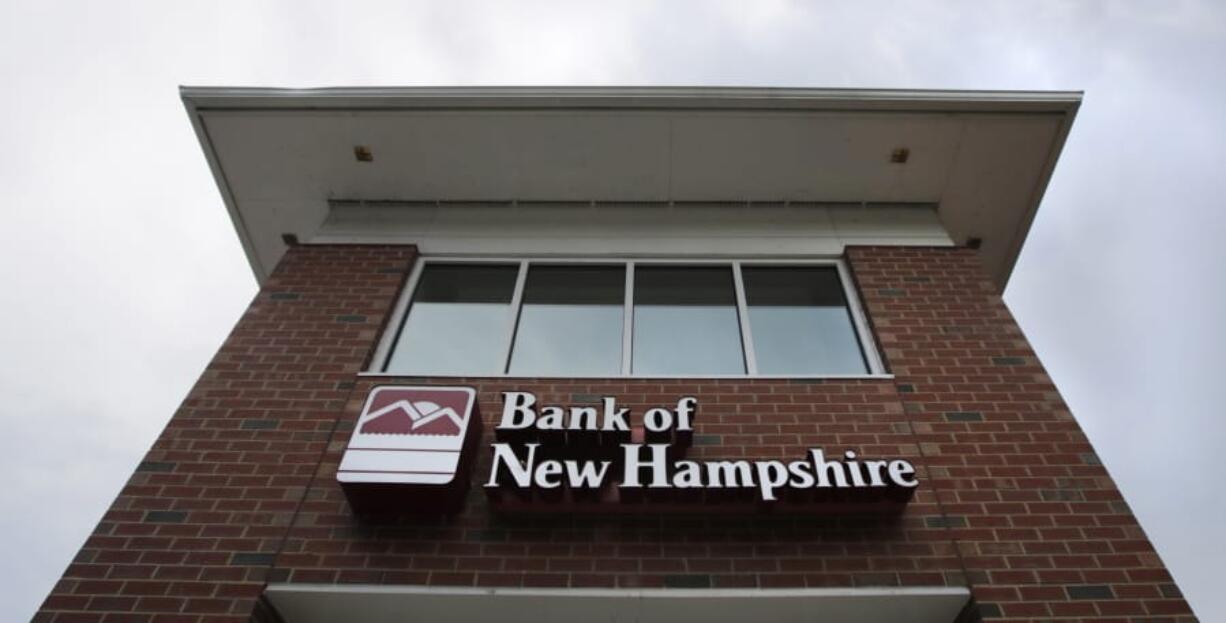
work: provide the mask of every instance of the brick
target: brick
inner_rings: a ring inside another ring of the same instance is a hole
[[[1068,597],[1075,600],[1093,600],[1112,599],[1116,596],[1108,585],[1071,585],[1065,587]]]
[[[265,566],[273,564],[275,558],[275,554],[267,553],[242,552],[233,554],[230,559],[229,564],[243,566]]]
[[[946,412],[944,415],[945,419],[950,422],[983,422],[983,417],[982,413],[976,412]]]
[[[1027,364],[1026,358],[1018,357],[993,357],[992,360],[993,365],[1000,366],[1022,366]]]
[[[181,523],[186,520],[188,514],[184,511],[175,511],[154,510],[145,512],[144,521],[150,523]]]
[[[663,583],[666,588],[710,588],[712,584],[711,576],[706,574],[676,574],[672,575],[665,575]]]
[[[278,420],[272,419],[246,419],[242,421],[240,428],[244,430],[269,430],[278,428],[279,424]]]
[[[965,517],[957,516],[933,516],[925,518],[925,525],[930,528],[959,528],[966,527],[967,521]]]
[[[1045,501],[1082,501],[1086,499],[1083,492],[1075,490],[1042,490],[1040,493],[1041,499]]]

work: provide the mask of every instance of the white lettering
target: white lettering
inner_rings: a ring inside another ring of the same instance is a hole
[[[805,461],[794,461],[788,464],[789,471],[792,475],[791,481],[789,482],[790,486],[797,488],[808,488],[813,487],[816,481],[811,472],[809,462]]]
[[[528,458],[525,465],[521,463],[509,443],[496,443],[492,444],[494,457],[486,487],[494,487],[498,486],[497,478],[500,464],[506,466],[508,472],[514,480],[517,486],[523,488],[529,487],[531,483],[531,472],[536,450],[539,444],[526,444],[528,451]]]
[[[594,431],[598,429],[597,424],[598,414],[596,409],[591,407],[572,407],[570,410],[570,417],[568,427],[571,430],[590,430]]]
[[[874,460],[870,461],[864,461],[863,464],[868,472],[870,477],[870,482],[872,487],[882,487],[887,485],[883,480],[882,471],[888,466],[888,461],[881,461]]]
[[[616,409],[616,403],[615,398],[609,397],[603,399],[603,425],[602,430],[607,431],[631,431],[627,419],[629,409]]]
[[[537,427],[541,430],[562,430],[564,427],[564,412],[562,408],[554,406],[548,406],[541,409],[537,422]]]
[[[780,489],[897,487],[912,488],[919,486],[915,466],[906,460],[860,460],[852,449],[828,460],[821,448],[811,448],[807,459],[792,461],[768,460],[668,461],[672,443],[621,443],[624,471],[618,486],[629,488],[757,488],[762,501],[778,501]],[[630,438],[630,408],[618,408],[615,397],[603,397],[601,406],[538,406],[536,397],[532,392],[506,391],[498,430],[520,430],[534,427],[546,431],[604,431],[600,436],[549,434],[544,443],[565,443],[567,438],[579,449],[600,449]],[[522,443],[492,443],[493,461],[485,487],[513,486],[523,488],[555,489],[564,486],[574,489],[598,489],[606,485],[613,460],[562,459],[535,461],[540,443]],[[698,407],[697,397],[685,396],[677,400],[675,408],[652,407],[644,413],[642,425],[649,433],[648,442],[673,430],[688,434],[676,437],[674,443],[688,445]],[[517,452],[521,447],[527,449],[522,459]],[[583,457],[568,450],[565,455]]]
[[[759,490],[764,501],[772,501],[776,500],[773,490],[787,484],[788,470],[781,461],[758,461],[755,466],[757,473]]]
[[[833,486],[840,488],[844,488],[848,486],[843,464],[838,461],[827,461],[825,460],[821,449],[811,449],[810,452],[812,462],[814,466],[814,471],[817,477],[817,487],[822,488],[828,488],[832,486],[830,475],[833,476],[834,483]]]
[[[752,471],[749,461],[741,460],[737,461],[714,461],[706,463],[708,482],[708,486],[712,488],[719,488],[726,487],[733,488],[754,486]]]
[[[913,466],[908,462],[900,459],[891,462],[888,469],[890,478],[893,483],[901,487],[912,488],[918,486],[918,481],[914,478],[915,470]]]
[[[652,456],[649,462],[640,461],[639,455],[643,444],[621,444],[624,454],[624,472],[621,486],[629,488],[641,487],[639,476],[642,468],[650,468],[652,473],[650,488],[664,488],[669,486],[667,478],[666,451],[668,444],[647,444],[651,448]]]
[[[686,460],[679,460],[674,465],[676,470],[673,477],[673,485],[678,488],[699,488],[703,487],[701,467],[697,462]]]
[[[535,471],[535,481],[538,486],[545,489],[550,489],[555,488],[561,485],[560,479],[553,479],[553,477],[558,476],[562,473],[563,467],[561,463],[555,460],[547,460],[541,462]]]
[[[846,470],[850,475],[852,483],[852,487],[858,488],[867,486],[860,471],[859,465],[856,461],[856,453],[850,450],[845,452],[846,463],[845,461]]]
[[[573,460],[566,460],[565,463],[569,487],[573,489],[584,488],[598,488],[602,486],[611,461],[601,461],[598,468],[596,463],[591,461],[578,462]]]
[[[672,428],[673,420],[673,414],[666,409],[660,408],[654,408],[649,410],[645,413],[643,422],[646,429],[653,432],[662,432],[667,431]]]
[[[532,408],[536,401],[535,395],[527,392],[504,392],[503,409],[501,420],[498,428],[507,429],[524,429],[532,426],[536,419],[536,415]]]
[[[676,429],[679,431],[692,431],[692,421],[697,405],[697,399],[693,397],[683,397],[678,402],[675,412],[677,425]]]

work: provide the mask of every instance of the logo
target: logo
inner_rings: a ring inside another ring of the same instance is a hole
[[[416,485],[436,495],[444,488],[467,489],[465,453],[480,427],[475,390],[463,387],[425,387],[381,386],[374,388],[368,396],[338,468],[337,477],[352,502],[359,501],[358,506],[391,508],[413,503],[413,490],[402,485]],[[378,485],[400,485],[391,491]]]
[[[421,400],[414,402],[407,398],[399,398],[394,402],[369,413],[365,422],[360,425],[359,434],[415,435],[436,435],[461,436],[465,426],[465,419],[452,406],[443,406],[428,400]],[[382,393],[392,395],[403,395],[406,390],[386,390]]]

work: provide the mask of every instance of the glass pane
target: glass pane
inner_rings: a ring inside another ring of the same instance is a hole
[[[862,374],[868,372],[843,291],[837,269],[830,267],[742,267],[742,274],[758,372],[762,374]]]
[[[387,366],[386,372],[411,375],[450,374],[478,375],[502,373],[504,349],[508,339],[509,311],[518,271],[518,265],[488,265],[428,264],[422,271],[406,320]]]
[[[625,266],[540,266],[532,265],[527,276],[510,368],[512,375],[620,375],[621,369],[625,279]]]
[[[635,267],[632,369],[635,374],[683,374],[690,375],[723,374],[732,375],[745,373],[744,361],[731,267]]]

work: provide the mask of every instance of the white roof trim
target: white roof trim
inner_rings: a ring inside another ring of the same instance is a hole
[[[190,109],[343,109],[354,108],[391,109],[456,108],[481,109],[527,108],[542,109],[603,108],[608,109],[711,109],[875,110],[892,111],[1075,112],[1082,99],[1081,91],[995,91],[707,87],[348,87],[293,89],[244,87],[214,87],[182,86],[179,93]]]

